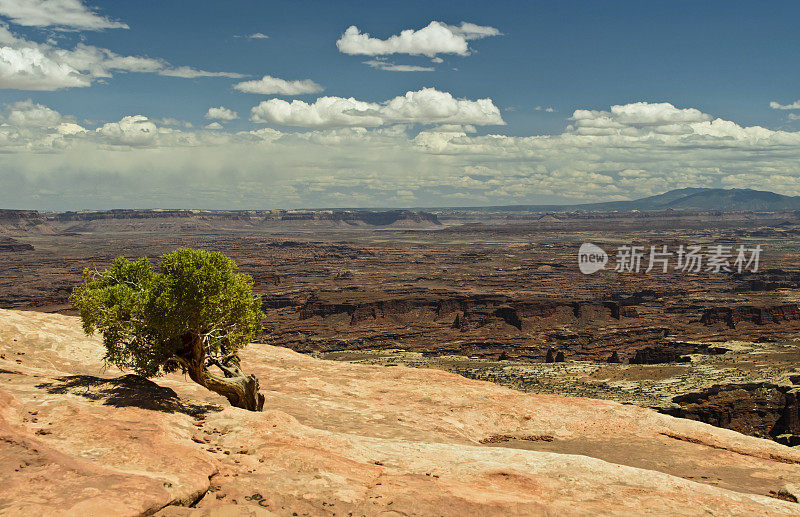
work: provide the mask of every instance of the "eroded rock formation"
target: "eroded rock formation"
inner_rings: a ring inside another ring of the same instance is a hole
[[[35,249],[34,246],[28,243],[23,243],[15,239],[11,238],[0,238],[0,252],[9,252],[32,251]]]
[[[784,441],[798,441],[790,436],[796,436],[800,440],[800,388],[764,383],[749,383],[747,384],[734,384],[716,385],[701,391],[677,396],[672,401],[680,407],[665,411],[669,414],[700,421],[717,426],[735,430],[749,435],[775,439],[786,434]]]
[[[719,323],[723,323],[731,328],[735,328],[738,323],[743,322],[761,325],[772,323],[777,324],[784,322],[795,321],[800,320],[800,307],[796,304],[782,304],[784,305],[766,306],[751,306],[717,307],[707,309],[703,314],[701,322],[707,325],[711,325]]]

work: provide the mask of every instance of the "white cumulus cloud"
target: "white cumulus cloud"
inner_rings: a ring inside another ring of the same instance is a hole
[[[384,118],[389,122],[412,122],[446,124],[489,125],[505,125],[499,110],[489,98],[474,100],[456,99],[448,92],[442,92],[432,88],[424,88],[418,91],[407,92],[404,96],[399,96],[389,101],[382,107],[381,112]]]
[[[382,124],[382,120],[376,112],[380,105],[357,100],[353,98],[327,97],[318,98],[313,104],[298,100],[294,100],[290,103],[281,99],[269,99],[252,108],[250,120],[259,123],[270,123],[282,125],[315,128],[321,128],[355,126],[377,126]]]
[[[106,141],[112,144],[130,146],[146,146],[155,143],[158,136],[159,128],[145,116],[141,115],[135,115],[133,116],[125,116],[118,122],[106,123],[95,131],[104,137]]]
[[[693,132],[692,124],[710,122],[712,117],[694,108],[677,108],[669,103],[656,103],[638,102],[629,104],[611,106],[610,111],[587,110],[578,109],[574,112],[571,118],[574,123],[575,131],[580,134],[593,135],[606,135],[617,134],[626,135],[637,134],[643,128],[653,132],[667,134],[687,134]]]
[[[64,88],[89,86],[93,79],[83,73],[64,60],[51,57],[37,48],[16,48],[5,46],[0,48],[0,88],[9,89],[32,90],[42,90],[49,91]]]
[[[28,100],[14,103],[8,106],[9,113],[6,119],[7,123],[19,127],[56,127],[62,121],[62,116],[56,111],[50,108],[33,102],[29,98]]]
[[[26,26],[43,27],[53,27],[63,29],[88,30],[99,30],[117,28],[129,29],[127,24],[111,20],[98,14],[78,0],[0,0],[0,15],[7,17],[15,24]]]
[[[234,88],[244,93],[261,94],[272,94],[285,95],[289,96],[316,93],[323,91],[322,87],[310,79],[289,81],[267,75],[265,75],[262,79],[242,82],[235,84]]]
[[[238,118],[238,113],[222,106],[218,107],[213,107],[209,108],[205,116],[206,119],[214,119],[218,120],[229,121],[234,120]]]
[[[499,35],[500,31],[495,28],[463,22],[460,26],[453,26],[433,20],[428,26],[418,30],[408,29],[404,30],[398,35],[393,35],[386,39],[373,38],[369,33],[362,33],[355,25],[348,27],[336,43],[340,52],[353,55],[367,55],[372,56],[396,54],[423,55],[433,59],[438,54],[455,54],[464,56],[470,53],[468,41],[485,37]]]
[[[370,127],[402,123],[492,125],[505,125],[498,109],[490,99],[467,100],[454,98],[449,92],[442,92],[432,88],[423,88],[422,90],[408,92],[383,103],[364,102],[352,98],[330,97],[322,97],[311,103],[295,100],[290,103],[280,99],[272,99],[262,102],[251,110],[251,121],[265,123],[315,128],[344,127]]]

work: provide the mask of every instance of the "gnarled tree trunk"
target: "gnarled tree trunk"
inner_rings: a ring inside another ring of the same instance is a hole
[[[185,366],[190,378],[198,384],[227,398],[232,406],[254,411],[262,411],[265,398],[259,391],[259,383],[255,375],[245,375],[239,367],[238,359],[235,355],[228,357],[225,362],[206,357],[205,350],[199,337],[193,336],[178,358],[179,362]],[[207,367],[215,364],[223,373],[224,377],[220,377],[211,373]]]

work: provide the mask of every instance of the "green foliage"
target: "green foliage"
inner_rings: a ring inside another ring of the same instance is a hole
[[[107,271],[100,273],[85,270],[82,284],[73,289],[70,301],[80,314],[86,334],[100,332],[106,349],[106,360],[122,369],[132,370],[138,374],[149,377],[176,370],[179,363],[171,359],[187,356],[189,343],[201,342],[206,357],[221,358],[234,354],[253,339],[261,330],[263,317],[260,297],[252,295],[252,278],[236,272],[236,264],[221,253],[187,249],[179,249],[161,257],[161,271],[155,272],[148,258],[130,261],[122,257],[115,259]]]

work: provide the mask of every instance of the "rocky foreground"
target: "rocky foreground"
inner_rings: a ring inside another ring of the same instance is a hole
[[[646,515],[800,515],[800,450],[642,408],[599,400],[526,394],[442,371],[358,365],[315,359],[281,348],[253,344],[243,355],[243,367],[259,376],[267,400],[263,414],[230,408],[223,400],[178,375],[157,379],[158,384],[103,366],[100,341],[83,336],[76,317],[0,310],[0,515],[163,515]]]

